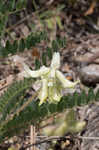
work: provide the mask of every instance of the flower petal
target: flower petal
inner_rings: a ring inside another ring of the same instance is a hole
[[[62,90],[60,90],[54,86],[51,86],[48,88],[48,92],[49,96],[48,94],[49,102],[51,103],[55,103],[59,102],[62,96],[61,91]]]
[[[60,71],[56,70],[56,76],[60,81],[61,82],[63,87],[66,88],[74,88],[77,83],[79,83],[79,81],[73,82],[70,81],[65,78],[65,77]]]
[[[48,95],[48,90],[47,83],[48,85],[47,79],[42,79],[42,87],[38,97],[40,100],[39,106],[40,105],[47,99]]]
[[[51,64],[51,68],[58,69],[60,66],[60,54],[57,52],[56,51],[53,55],[52,61]]]
[[[43,66],[38,70],[34,71],[30,70],[28,66],[24,63],[23,64],[23,65],[25,72],[24,76],[27,77],[31,77],[35,78],[39,77],[48,73],[50,69],[44,66]]]
[[[50,78],[55,78],[55,69],[53,68],[51,69],[50,70]]]

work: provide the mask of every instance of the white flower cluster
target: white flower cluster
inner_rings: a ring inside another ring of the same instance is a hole
[[[42,82],[41,83],[40,91],[38,97],[40,100],[39,106],[40,105],[46,101],[47,99],[48,101],[48,102],[52,103],[56,103],[60,101],[61,97],[63,96],[62,94],[62,90],[65,88],[74,88],[75,86],[79,81],[73,82],[70,81],[66,79],[62,72],[59,71],[60,63],[60,54],[57,52],[55,52],[53,56],[52,61],[50,67],[43,66],[38,70],[34,71],[30,70],[28,66],[25,63],[24,65],[23,63],[25,72],[24,76],[27,77],[37,78],[39,77],[42,79],[38,82]]]

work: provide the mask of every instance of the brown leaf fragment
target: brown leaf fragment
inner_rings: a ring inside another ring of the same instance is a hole
[[[34,47],[32,49],[32,57],[35,58],[39,59],[40,57],[40,51],[39,53],[38,48]]]
[[[93,0],[89,8],[84,14],[84,16],[86,16],[91,15],[94,11],[95,6],[96,8],[97,1],[98,0]]]

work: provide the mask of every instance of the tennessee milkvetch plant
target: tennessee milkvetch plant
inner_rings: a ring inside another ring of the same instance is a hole
[[[75,86],[79,81],[73,82],[70,81],[66,79],[62,72],[60,70],[59,72],[60,64],[60,56],[59,52],[55,52],[53,55],[53,56],[50,67],[43,66],[38,70],[33,71],[29,69],[29,67],[25,64],[23,64],[25,72],[24,71],[24,76],[30,78],[28,77],[37,78],[41,78],[39,79],[38,79],[36,83],[39,84],[40,84],[40,91],[38,95],[38,97],[40,100],[39,106],[40,105],[45,102],[48,101],[50,103],[56,103],[60,101],[62,96],[63,96],[62,92],[64,88],[74,88]]]

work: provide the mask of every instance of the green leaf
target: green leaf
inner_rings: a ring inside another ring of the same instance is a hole
[[[13,47],[13,53],[17,53],[16,52],[18,48],[18,45],[17,40],[15,40],[12,47]]]
[[[67,100],[68,96],[63,96],[59,102],[57,108],[58,112],[62,112],[64,110],[65,106],[65,100]]]
[[[63,27],[61,21],[61,20],[60,16],[56,16],[56,21],[59,27],[59,29],[61,29],[62,31]]]
[[[6,49],[8,50],[12,49],[12,45],[10,44],[9,40],[7,40],[6,45]]]
[[[39,37],[40,37],[40,41],[43,40],[48,41],[48,37],[47,32],[43,31],[44,32],[40,32]]]
[[[46,48],[48,58],[51,60],[52,58],[52,49],[49,47]]]
[[[7,4],[6,4],[8,8],[9,11],[12,11],[15,7],[15,0],[11,0],[7,2],[9,3]]]
[[[35,69],[39,69],[41,65],[40,61],[37,59],[35,61]]]
[[[0,4],[0,13],[2,13],[2,14],[6,12],[7,10],[7,8],[5,7],[7,7],[4,2],[5,1],[1,1]]]
[[[26,7],[26,5],[27,1],[25,0],[18,0],[16,4],[16,9],[21,9]]]
[[[95,97],[94,92],[92,88],[90,88],[88,92],[87,101],[88,102],[89,102],[92,101],[90,102],[95,101]]]
[[[84,90],[81,92],[80,98],[79,96],[80,105],[86,105],[87,103],[86,94]]]
[[[26,48],[29,49],[31,48],[32,44],[32,36],[34,35],[31,34],[27,37],[26,42]]]
[[[42,55],[42,64],[45,65],[46,65],[47,59],[46,61],[47,57],[45,52],[43,52]]]
[[[48,29],[51,29],[52,31],[53,27],[53,22],[52,18],[48,18],[50,19],[46,19],[46,21]]]
[[[57,41],[53,40],[52,43],[52,47],[55,53],[56,52],[59,50],[59,45]]]
[[[62,37],[64,38],[57,38],[57,42],[59,43],[59,47],[61,48],[65,48],[66,46],[66,37]]]
[[[48,108],[50,113],[55,113],[57,110],[57,104],[56,104],[50,103],[52,104],[49,104]]]
[[[99,89],[96,93],[95,98],[96,101],[99,101]]]
[[[24,39],[21,39],[19,45],[19,51],[22,52],[24,51],[25,47],[25,43]]]
[[[4,15],[3,14],[0,16],[0,35],[1,36],[0,39],[3,37],[4,34],[6,32],[4,31],[6,27],[6,24],[8,19],[8,15]],[[2,36],[1,35],[2,35]]]
[[[73,94],[74,106],[78,106],[79,104],[79,94],[76,92]]]

